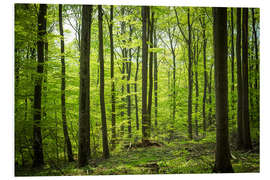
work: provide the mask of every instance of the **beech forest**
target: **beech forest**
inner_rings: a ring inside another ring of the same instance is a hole
[[[175,174],[212,173],[239,173],[260,171],[260,43],[260,8],[149,6],[104,5],[37,4],[14,4],[14,122],[14,170],[15,176],[70,176],[95,175]]]

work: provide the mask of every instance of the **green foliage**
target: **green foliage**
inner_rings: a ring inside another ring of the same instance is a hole
[[[142,138],[141,127],[141,102],[142,94],[141,51],[138,58],[139,68],[136,82],[135,79],[137,52],[137,48],[141,46],[142,34],[141,8],[136,6],[114,6],[113,32],[114,42],[114,79],[110,78],[110,45],[108,25],[109,26],[110,6],[103,6],[104,14],[103,26],[104,30],[105,98],[107,117],[108,136],[112,157],[107,160],[102,160],[102,139],[99,94],[98,28],[97,13],[97,7],[93,5],[93,16],[91,30],[90,70],[90,145],[92,158],[88,166],[78,169],[76,162],[66,163],[67,156],[62,125],[61,106],[61,65],[60,40],[58,24],[58,5],[52,4],[48,6],[47,23],[47,34],[46,38],[48,42],[48,60],[44,62],[45,70],[41,76],[43,80],[42,99],[42,119],[41,123],[45,164],[44,169],[30,169],[33,154],[32,150],[33,134],[33,102],[37,63],[36,45],[37,41],[37,14],[39,6],[32,4],[16,4],[14,29],[15,37],[15,124],[15,160],[20,165],[15,169],[18,176],[73,175],[130,174],[152,174],[211,173],[214,162],[214,153],[216,138],[215,133],[215,97],[214,66],[211,71],[214,61],[213,52],[212,21],[212,8],[189,8],[193,30],[192,41],[192,55],[198,42],[198,67],[193,66],[193,98],[192,105],[193,111],[192,118],[193,134],[195,134],[195,116],[198,121],[198,134],[193,140],[188,139],[187,127],[188,111],[188,51],[187,44],[183,36],[188,34],[187,21],[187,7],[175,7],[183,33],[178,29],[174,7],[164,7],[156,6],[150,8],[155,14],[155,27],[157,35],[157,47],[149,48],[149,52],[157,53],[158,69],[158,88],[157,127],[155,123],[154,96],[153,97],[151,120],[151,141],[163,143],[161,147],[150,147],[130,149],[124,147],[140,143]],[[81,23],[81,5],[63,5],[63,14],[65,38],[66,98],[66,108],[67,124],[75,159],[77,161],[78,147],[79,93],[80,50],[79,48]],[[256,61],[254,47],[250,46],[249,53],[249,66],[252,67],[249,72],[250,92],[251,136],[254,144],[259,144],[259,126],[259,89],[254,88],[256,78],[259,84],[259,73],[255,68],[260,60]],[[243,153],[232,148],[232,153],[236,159],[232,159],[233,168],[238,172],[259,172],[259,156],[258,152]],[[204,81],[202,27],[200,21],[201,17],[205,17],[205,23],[207,45],[206,50],[206,69],[208,81],[206,104],[207,129],[204,135],[202,114]],[[229,90],[229,131],[232,137],[237,127],[237,101],[236,60],[235,58],[234,75],[234,92]],[[116,147],[112,150],[111,93],[111,81],[115,82],[116,118]],[[131,49],[131,75],[129,83],[127,80],[128,72],[122,73],[123,69],[130,57],[123,57],[122,51]],[[176,74],[175,89],[173,89],[173,62],[169,36],[171,36],[176,58]],[[131,121],[132,137],[128,137],[128,130],[129,122],[127,114],[127,96],[131,95]],[[195,113],[196,98],[195,93],[195,70],[198,74],[198,112]],[[136,94],[138,99],[138,110],[139,130],[136,129],[135,96]],[[176,95],[176,113],[175,120],[172,119],[173,99],[173,90]],[[228,71],[229,88],[231,87],[231,58],[229,50]],[[259,9],[255,9],[256,27],[259,33]],[[128,83],[131,90],[130,94],[126,93]],[[228,44],[230,50],[231,37],[229,37]],[[121,24],[125,24],[125,29],[121,30]],[[209,87],[211,81],[211,94],[209,94]],[[248,35],[252,36],[251,26]],[[137,93],[134,89],[135,82],[137,86]],[[130,36],[130,26],[133,30]],[[249,23],[253,21],[250,16]],[[210,80],[210,70],[212,75]],[[232,147],[236,146],[232,142]]]

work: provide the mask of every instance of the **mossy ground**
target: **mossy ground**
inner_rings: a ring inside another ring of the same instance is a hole
[[[68,176],[79,175],[113,175],[158,174],[166,174],[211,173],[214,165],[215,153],[215,143],[206,139],[198,141],[190,141],[165,143],[160,147],[155,146],[129,149],[123,149],[119,151],[112,152],[110,159],[99,159],[91,160],[88,165],[82,168],[78,168],[76,161],[70,163],[66,162],[58,162],[56,167],[53,165],[45,165],[42,169],[18,168],[14,171],[16,176],[55,176],[64,175]],[[232,157],[231,161],[235,173],[255,172],[259,172],[259,154],[258,147],[255,147],[253,151],[245,152],[239,151],[233,148],[231,150]]]

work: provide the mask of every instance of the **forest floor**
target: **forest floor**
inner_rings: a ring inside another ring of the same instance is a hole
[[[64,175],[68,176],[77,175],[111,175],[142,174],[166,174],[211,173],[214,165],[215,153],[214,154],[215,143],[205,140],[195,141],[173,142],[159,146],[128,148],[124,149],[120,152],[113,152],[108,160],[102,159],[98,159],[90,161],[89,165],[82,168],[77,168],[77,162],[64,162],[56,164],[47,165],[41,169],[21,168],[17,168],[15,172],[15,176],[55,176]],[[259,164],[260,159],[259,154],[259,146],[255,145],[252,151],[246,152],[239,151],[232,147],[231,152],[232,156],[231,161],[235,173],[255,172],[259,172]]]

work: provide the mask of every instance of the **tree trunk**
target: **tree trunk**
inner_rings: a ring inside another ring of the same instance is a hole
[[[151,130],[151,118],[152,102],[152,98],[153,82],[153,53],[151,50],[149,60],[149,83],[148,106],[148,111],[147,109],[148,115],[148,126]],[[149,17],[149,34],[150,48],[153,48],[153,36],[154,20],[154,12],[152,12],[151,15],[151,22]],[[150,134],[149,135],[150,137]]]
[[[209,99],[209,106],[210,106],[208,114],[209,124],[210,125],[212,125],[213,122],[212,121],[213,118],[212,113],[212,76],[213,64],[212,64],[210,69],[209,78],[209,85],[208,89]]]
[[[154,89],[155,105],[155,125],[156,129],[158,125],[157,119],[158,109],[158,72],[157,57],[157,52],[155,52],[154,55]],[[157,48],[157,43],[156,32],[156,28],[154,28],[154,48]]]
[[[58,127],[58,125],[57,112],[55,108],[54,112],[55,126],[55,141],[56,155],[56,159],[59,160],[59,155],[58,146],[59,148],[58,143],[58,131],[57,133]],[[54,99],[54,106],[56,106],[56,103]]]
[[[114,74],[114,50],[113,33],[113,5],[111,5],[110,8],[110,22],[109,26],[110,40],[110,54],[111,64],[110,68],[111,74],[111,100],[112,110],[111,114],[112,132],[112,138],[111,142],[112,146],[112,149],[114,149],[116,145],[115,143],[116,139],[116,127],[115,118],[116,114],[115,107],[115,91]]]
[[[190,16],[190,11],[188,8],[188,16],[187,14],[188,20],[188,53],[189,62],[188,69],[188,82],[189,86],[188,101],[188,136],[191,140],[193,138],[192,135],[192,93],[193,85],[192,68],[192,57],[191,43],[192,45],[191,38],[191,31]]]
[[[65,57],[64,52],[65,54],[64,45],[64,36],[63,32],[62,13],[62,6],[60,3],[59,8],[59,25],[61,40],[61,66],[62,70],[61,87],[61,107],[62,113],[63,129],[65,141],[66,147],[67,145],[68,161],[71,162],[75,160],[73,158],[72,147],[68,133],[68,129],[66,119],[66,114],[65,95]]]
[[[206,93],[207,89],[207,79],[206,62],[206,55],[207,41],[205,32],[206,30],[205,18],[203,17],[202,23],[203,35],[203,56],[204,72],[204,86],[203,103],[203,130],[205,135],[206,131],[206,116],[205,107],[207,92]]]
[[[232,77],[231,82],[232,80],[231,85],[231,97],[232,95],[231,102],[231,107],[232,117],[232,121],[234,121],[234,102],[235,104],[234,97],[234,18],[233,14],[234,16],[233,9],[235,8],[231,8],[231,75]]]
[[[129,49],[129,58],[126,62],[127,76],[127,108],[128,124],[128,136],[130,139],[132,135],[131,130],[132,132],[131,121],[131,105],[130,84],[131,67],[132,58],[131,49],[130,47]],[[132,32],[132,27],[130,26],[129,42],[131,42]]]
[[[48,76],[47,78],[48,72],[48,65],[47,67],[48,59],[48,49],[49,51],[48,42],[48,38],[49,37],[45,36],[44,45],[44,78],[43,83],[44,81],[43,88],[43,97],[41,97],[45,100],[43,101],[44,103],[43,108],[42,112],[43,110],[43,118],[46,122],[47,120],[47,111],[46,107],[47,101],[47,82]],[[47,26],[47,19],[45,19],[45,22]],[[48,33],[47,31],[46,33]]]
[[[230,160],[230,153],[228,137],[228,90],[227,67],[227,8],[213,8],[214,24],[213,23],[214,39],[214,46],[215,68],[215,80],[216,102],[216,121],[217,125],[216,132],[216,148],[215,163],[214,172],[223,173],[228,173],[233,172],[232,166]]]
[[[238,87],[237,85],[238,95],[238,104],[237,117],[238,135],[237,142],[239,150],[240,149],[242,148],[243,144],[243,135],[242,128],[243,130],[242,123],[242,69],[241,50],[241,8],[237,8],[237,34],[236,47],[237,65],[237,81]]]
[[[92,5],[83,5],[82,10],[82,25],[81,34],[80,67],[80,90],[79,103],[80,101],[79,108],[79,142],[78,159],[79,167],[85,166],[87,164],[90,157],[90,102],[90,98],[89,100],[90,94],[90,71],[89,67],[90,63],[89,64],[90,58],[90,31],[91,27]]]
[[[212,74],[214,64],[212,64],[210,69],[209,76],[209,85],[208,89],[209,99],[209,106],[210,106],[208,114],[209,124],[210,125],[212,125],[213,121],[212,108],[212,76],[213,72]]]
[[[196,45],[194,45],[194,57],[195,73],[195,91],[196,95],[195,108],[195,133],[197,137],[198,135],[198,104],[199,94],[199,90],[198,73],[198,60],[199,56],[198,49],[198,44],[199,38],[198,40],[198,35],[197,33],[197,38]],[[194,41],[195,39],[195,34],[194,36]]]
[[[99,53],[100,71],[100,105],[101,111],[102,127],[102,131],[103,149],[103,157],[106,159],[110,157],[108,143],[107,130],[106,117],[106,113],[104,95],[104,62],[103,43],[103,25],[102,27],[103,19],[103,13],[102,6],[100,5],[98,5],[98,26],[99,31],[98,35],[99,39]]]
[[[175,122],[176,106],[176,92],[175,87],[176,89],[176,82],[175,84],[176,80],[176,56],[174,50],[172,50],[173,54],[172,52],[173,56],[173,126]]]
[[[172,85],[173,83],[172,92],[172,96],[171,96],[170,92],[169,95],[173,98],[171,99],[172,101],[172,122],[170,126],[171,130],[170,129],[171,136],[170,134],[171,138],[174,132],[173,131],[173,130],[175,122],[176,106],[176,89],[175,91],[176,87],[176,60],[175,47],[173,45],[173,36],[171,32],[171,30],[172,29],[168,28],[168,35],[169,39],[170,47],[169,47],[171,51],[173,64],[173,80]],[[170,79],[169,80],[170,82]]]
[[[136,66],[135,80],[134,87],[135,97],[135,101],[136,117],[136,129],[139,130],[139,119],[138,110],[138,106],[137,91],[137,81],[139,66],[139,61],[138,63],[140,51],[140,45],[137,50]]]
[[[37,47],[37,54],[38,58],[37,73],[37,78],[35,83],[34,96],[34,115],[33,120],[34,118],[33,131],[33,145],[34,157],[32,166],[35,167],[40,167],[44,165],[43,149],[42,142],[41,125],[40,127],[41,119],[41,108],[42,86],[42,78],[44,66],[44,40],[43,40],[46,34],[46,22],[45,17],[47,13],[47,5],[45,4],[40,4],[40,6],[38,16],[38,26]]]
[[[145,144],[149,143],[150,133],[150,127],[148,127],[148,122],[147,103],[147,73],[148,69],[147,65],[148,57],[147,32],[147,24],[149,17],[149,13],[150,11],[148,6],[142,6],[141,10],[142,20],[142,143]]]
[[[120,134],[123,139],[124,136],[124,122],[125,120],[124,115],[125,103],[124,86],[123,81],[124,83],[125,75],[125,71],[127,72],[126,68],[125,67],[125,62],[127,59],[127,50],[125,47],[121,49],[122,53],[122,68],[121,70],[122,78],[121,93],[122,91],[121,106],[121,120],[122,122],[120,128]],[[125,21],[122,21],[121,24],[121,35],[125,34],[125,29],[126,29],[125,25]],[[121,7],[121,14],[124,18],[125,14],[125,7]],[[122,40],[123,44],[125,44],[125,40]]]
[[[254,39],[255,53],[256,63],[257,61],[256,66],[256,73],[260,74],[259,73],[259,63],[258,50],[258,46],[257,33],[256,28],[255,26],[256,22],[254,14],[254,8],[252,8],[252,23],[253,33]],[[255,75],[255,89],[259,89],[258,79],[258,75]]]
[[[252,149],[251,141],[250,136],[249,117],[249,105],[248,90],[249,92],[248,83],[248,8],[243,8],[242,28],[242,35],[243,33],[242,40],[242,55],[243,61],[242,65],[243,71],[242,73],[243,77],[243,96],[242,100],[243,106],[243,119],[242,123],[243,127],[243,148],[246,150]]]

